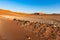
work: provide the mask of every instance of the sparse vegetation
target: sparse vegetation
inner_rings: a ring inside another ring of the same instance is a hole
[[[60,32],[59,28],[60,28],[59,26],[54,26],[57,24],[53,23],[55,24],[49,24],[37,22],[33,22],[21,20],[18,19],[17,21],[20,23],[23,22],[23,26],[24,25],[26,24],[26,27],[25,25],[24,28],[30,30],[32,30],[33,33],[35,33],[35,35],[38,35],[39,39],[43,39],[44,40],[44,39],[49,40],[49,39],[54,40],[57,38],[58,35],[60,38]],[[14,20],[16,20],[15,18]],[[29,25],[30,25],[30,28],[29,26]],[[30,24],[28,25],[27,24]],[[33,29],[31,29],[31,28],[32,28]]]

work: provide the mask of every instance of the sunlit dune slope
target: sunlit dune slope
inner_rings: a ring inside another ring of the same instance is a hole
[[[22,13],[17,12],[13,12],[8,10],[2,10],[1,8],[0,12],[0,16],[3,17],[11,19],[15,19],[14,18],[23,20],[36,21],[38,22],[42,20],[56,20],[60,21],[60,13],[59,15],[47,14],[36,15],[23,13],[21,12]]]

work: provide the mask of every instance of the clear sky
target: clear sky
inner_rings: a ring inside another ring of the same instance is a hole
[[[0,9],[13,10],[11,11],[22,12],[30,13],[39,12],[52,13],[60,13],[60,0],[0,0]]]

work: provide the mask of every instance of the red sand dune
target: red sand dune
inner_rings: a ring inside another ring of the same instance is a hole
[[[48,14],[42,15],[44,14],[39,15],[29,14],[22,13],[9,11],[10,10],[2,10],[1,8],[0,13],[0,40],[60,40],[60,14],[58,15],[59,14],[54,15],[52,14]]]

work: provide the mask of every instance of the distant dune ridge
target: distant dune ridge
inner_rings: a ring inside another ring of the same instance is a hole
[[[46,14],[42,12],[38,13],[27,14],[22,12],[14,12],[7,10],[0,9],[0,40],[60,40],[60,14]]]

